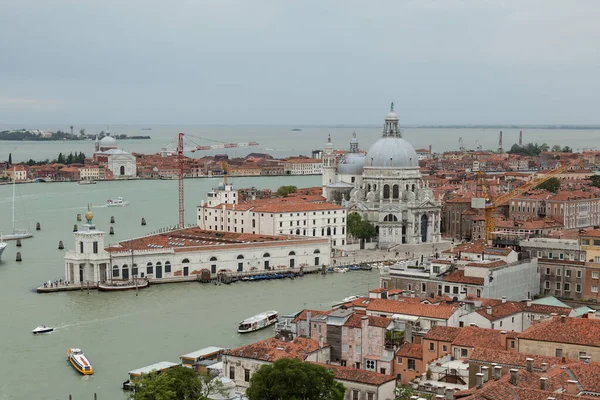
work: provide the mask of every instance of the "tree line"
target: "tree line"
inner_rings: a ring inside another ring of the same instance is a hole
[[[565,152],[572,153],[572,148],[568,146],[560,147],[562,146],[556,145],[552,146],[552,149],[548,144],[544,143],[540,144],[536,143],[529,143],[520,147],[518,144],[514,144],[511,148],[507,153],[511,154],[515,154],[525,156],[539,156],[543,152]]]
[[[68,165],[73,164],[84,164],[86,156],[83,152],[76,153],[70,153],[66,156],[61,152],[56,159],[52,160],[47,159],[42,161],[36,161],[32,159],[29,160],[25,163],[29,166],[38,166],[52,164],[56,163]],[[11,154],[9,156],[9,165],[12,161]]]

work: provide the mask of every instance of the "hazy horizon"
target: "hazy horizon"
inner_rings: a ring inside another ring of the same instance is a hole
[[[374,3],[335,0],[294,2],[225,0],[207,1],[180,0],[168,3],[157,0],[88,0],[80,3],[69,0],[4,2],[0,8],[0,33],[5,39],[0,44],[4,62],[0,66],[0,124],[96,125],[311,126],[380,126],[393,100],[402,126],[511,126],[600,125],[597,107],[600,84],[600,55],[595,44],[600,40],[600,2],[593,0],[564,1],[554,0],[428,0],[384,0]]]

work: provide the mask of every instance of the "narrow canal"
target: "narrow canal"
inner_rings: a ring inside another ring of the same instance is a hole
[[[99,400],[124,398],[120,385],[127,378],[126,371],[160,361],[177,361],[179,355],[210,345],[233,348],[272,335],[270,330],[243,335],[236,334],[238,321],[267,309],[275,309],[285,314],[306,307],[327,308],[335,301],[353,294],[364,294],[371,288],[377,287],[378,271],[357,271],[344,274],[312,275],[295,280],[247,282],[219,286],[194,283],[159,285],[140,291],[137,297],[134,292],[115,293],[73,292],[42,295],[34,293],[32,289],[48,279],[59,279],[64,275],[63,252],[57,249],[58,241],[63,239],[66,249],[73,247],[72,231],[76,214],[85,212],[86,203],[93,203],[94,221],[99,229],[108,231],[110,216],[115,216],[115,235],[106,237],[107,243],[146,233],[173,224],[177,217],[176,181],[138,181],[134,182],[107,182],[84,186],[71,183],[17,185],[17,226],[27,223],[31,229],[39,221],[43,227],[33,239],[24,240],[20,249],[12,241],[3,254],[0,271],[0,399],[67,399],[70,393],[74,400],[91,399],[96,392]],[[233,182],[238,187],[276,188],[283,184],[292,184],[302,187],[319,185],[320,177],[239,178]],[[206,191],[217,183],[217,179],[186,180],[186,220],[194,222],[195,207],[205,196]],[[69,347],[81,347],[94,367],[95,375],[83,378],[67,363],[66,352]],[[0,230],[11,231],[12,187],[0,185]],[[128,208],[102,208],[106,200],[120,195],[132,203]],[[51,335],[34,336],[30,331],[41,323],[58,327]],[[22,251],[23,263],[15,262],[16,251]],[[141,217],[147,218],[148,226],[140,226]]]

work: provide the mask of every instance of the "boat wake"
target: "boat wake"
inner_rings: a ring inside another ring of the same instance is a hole
[[[68,328],[88,325],[101,322],[112,320],[123,318],[132,316],[135,314],[122,314],[124,315],[120,315],[106,318],[102,318],[86,321],[75,323],[70,324],[66,324],[59,326],[55,327],[55,331],[61,329],[69,330],[68,329]]]

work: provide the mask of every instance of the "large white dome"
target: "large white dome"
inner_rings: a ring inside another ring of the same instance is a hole
[[[115,147],[117,146],[117,142],[116,139],[110,136],[106,136],[99,141],[99,146],[102,147]]]
[[[370,167],[395,168],[418,168],[418,157],[415,150],[411,144],[404,139],[394,136],[390,136],[381,138],[371,146],[367,153],[365,166]]]

